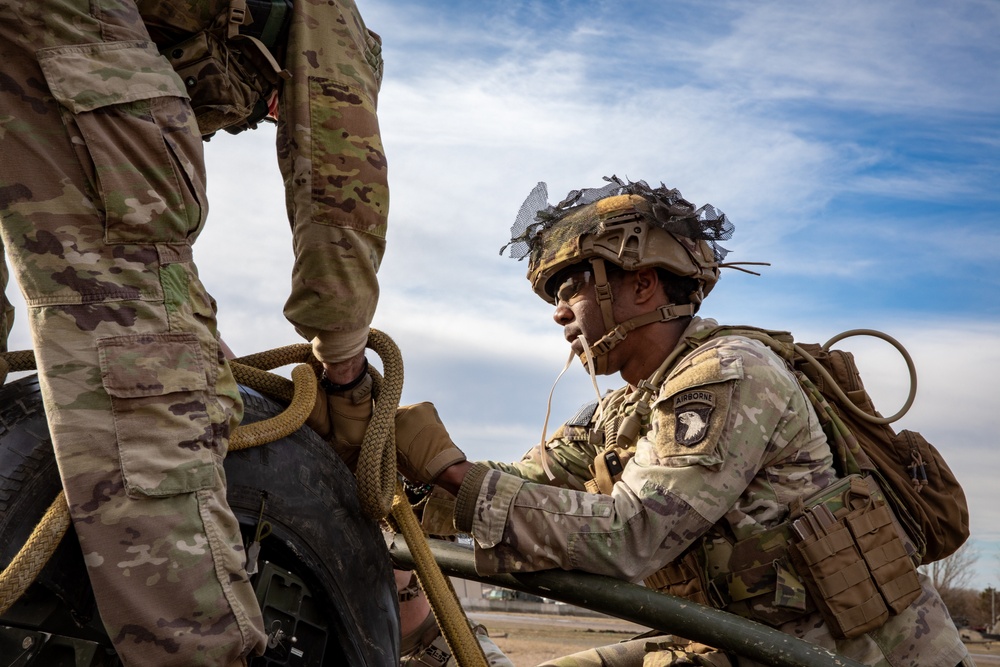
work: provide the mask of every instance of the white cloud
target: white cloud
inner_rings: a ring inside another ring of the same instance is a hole
[[[841,2],[834,5],[815,2],[730,3],[737,15],[732,31],[696,54],[700,69],[719,83],[738,83],[746,86],[754,99],[817,99],[893,113],[986,111],[995,109],[1000,95],[1000,74],[995,67],[984,70],[981,63],[997,59],[1000,49],[993,36],[1000,21],[1000,11],[993,2],[965,2],[957,4],[898,2]]]

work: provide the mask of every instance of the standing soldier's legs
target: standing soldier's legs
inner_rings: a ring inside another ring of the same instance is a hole
[[[260,613],[246,575],[239,528],[225,498],[222,458],[242,411],[237,388],[216,340],[214,304],[199,282],[189,248],[205,216],[203,156],[199,134],[180,80],[148,39],[133,2],[126,0],[9,0],[0,5],[0,155],[0,211],[4,244],[25,296],[47,416],[70,509],[104,623],[125,665],[239,665],[250,651],[263,649]]]

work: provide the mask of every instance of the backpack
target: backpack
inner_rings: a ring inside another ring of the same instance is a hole
[[[697,344],[721,335],[739,335],[762,342],[790,363],[816,410],[833,451],[838,473],[842,476],[855,473],[876,476],[897,518],[914,542],[921,564],[938,561],[954,553],[969,538],[969,512],[964,491],[938,450],[917,432],[904,430],[897,433],[889,426],[908,410],[915,394],[916,378],[912,360],[904,348],[894,339],[880,332],[869,330],[852,330],[839,335],[824,344],[797,344],[789,333],[748,327],[718,327],[695,335]],[[865,389],[851,352],[829,348],[838,341],[855,335],[871,335],[887,341],[899,350],[905,359],[911,374],[911,392],[905,405],[897,414],[885,419],[875,410],[872,399]]]
[[[215,18],[211,27],[188,37],[184,41],[159,49],[185,84],[202,136],[209,137],[222,128],[233,134],[254,127],[268,115],[271,95],[290,74],[278,64],[274,54],[282,58],[291,18],[291,4],[286,0],[230,0],[228,6]]]

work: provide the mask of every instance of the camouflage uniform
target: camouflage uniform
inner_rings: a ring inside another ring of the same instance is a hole
[[[724,336],[710,340],[682,358],[667,375],[643,427],[632,457],[610,496],[579,491],[592,476],[588,468],[603,446],[587,437],[596,416],[586,413],[564,425],[546,445],[549,464],[557,479],[548,482],[537,446],[519,463],[473,467],[460,489],[455,515],[456,527],[474,534],[477,571],[484,573],[531,571],[553,568],[576,569],[637,581],[652,575],[716,529],[743,540],[785,520],[791,502],[825,487],[835,479],[831,452],[813,408],[785,364],[764,345],[740,336]],[[935,589],[924,579],[922,597],[878,630],[850,640],[834,640],[819,615],[814,612],[777,626],[782,630],[869,665],[957,665],[967,653]],[[632,409],[625,401],[629,387],[610,393],[596,422],[598,432],[616,432],[622,417]],[[602,664],[595,651],[556,662],[561,665]],[[695,317],[684,336],[717,323]]]
[[[8,337],[13,325],[14,317],[14,307],[9,301],[6,296],[6,289],[9,279],[8,268],[3,250],[2,240],[0,240],[0,352],[7,352]]]
[[[230,432],[241,420],[242,407],[236,385],[217,341],[215,305],[199,280],[190,249],[207,215],[202,139],[183,83],[157,49],[203,29],[229,5],[223,1],[50,0],[46,2],[11,0],[0,5],[0,210],[4,245],[26,300],[46,411],[62,479],[104,623],[125,665],[244,665],[247,653],[263,651],[265,639],[259,610],[246,574],[239,527],[226,501],[222,464]],[[382,69],[377,38],[366,30],[351,0],[296,0],[285,65],[295,77],[282,89],[278,146],[296,249],[293,292],[285,311],[324,361],[343,360],[362,350],[377,296],[375,275],[384,245],[387,188],[374,107]]]

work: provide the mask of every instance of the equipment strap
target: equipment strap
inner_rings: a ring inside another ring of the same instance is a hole
[[[606,334],[591,347],[595,356],[603,355],[609,351],[626,338],[628,333],[643,326],[657,322],[667,322],[685,316],[690,316],[694,314],[696,309],[694,304],[685,304],[679,305],[669,304],[660,307],[653,311],[630,319],[618,325]]]
[[[249,25],[253,20],[247,11],[246,0],[230,0],[226,22],[226,37],[231,40],[239,34],[240,27],[245,24]],[[249,17],[249,22],[246,21]]]

